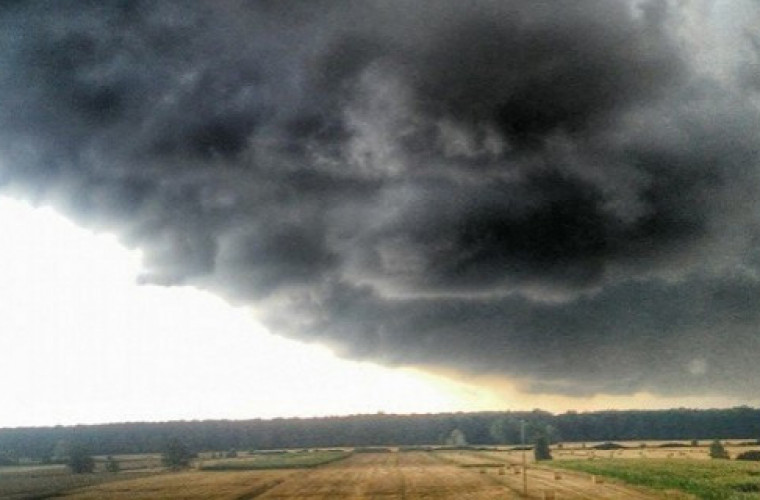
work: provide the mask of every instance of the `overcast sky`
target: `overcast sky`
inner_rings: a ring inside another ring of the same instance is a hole
[[[753,1],[526,0],[246,1],[73,1],[3,2],[0,16],[0,180],[2,192],[52,206],[85,227],[108,232],[144,255],[143,285],[192,285],[252,311],[272,334],[324,344],[342,357],[510,383],[525,394],[591,398],[649,394],[654,398],[732,398],[750,403],[760,390],[760,262],[758,217],[760,156],[760,3]]]

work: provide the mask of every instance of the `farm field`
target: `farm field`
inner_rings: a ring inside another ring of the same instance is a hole
[[[553,447],[552,453],[554,459],[566,460],[610,458],[623,458],[638,459],[642,458],[657,459],[673,458],[680,459],[711,460],[709,453],[710,440],[697,441],[697,446],[692,446],[690,441],[624,441],[614,442],[625,448],[610,450],[604,450],[594,449],[595,446],[603,443],[585,443],[585,447],[580,443],[570,443],[559,449]],[[722,441],[730,458],[734,459],[741,453],[751,450],[760,450],[760,445],[751,445],[743,444],[739,441]]]
[[[403,499],[407,500],[436,499],[471,499],[476,500],[522,498],[522,476],[517,467],[499,467],[517,462],[520,455],[507,452],[453,451],[454,452],[356,453],[348,458],[311,469],[288,470],[206,471],[197,470],[109,483],[75,490],[55,498],[70,500],[90,500],[105,498],[118,500],[135,499],[303,499]],[[622,499],[689,498],[683,495],[649,491],[625,486],[620,483],[608,481],[592,481],[589,474],[578,472],[563,473],[561,479],[557,479],[553,470],[541,467],[529,469],[529,498],[591,499]]]
[[[558,471],[543,465],[536,465],[532,459],[532,452],[526,452],[526,461],[529,465],[528,474],[528,497],[535,498],[588,499],[620,499],[624,500],[660,498],[692,498],[677,491],[655,491],[636,488],[618,481],[607,480],[598,475],[568,471]],[[522,492],[523,485],[522,466],[522,452],[516,451],[459,451],[455,452],[438,452],[434,454],[441,459],[477,471],[482,475],[496,474],[496,478],[514,492]],[[502,477],[500,469],[494,466],[505,463]]]
[[[76,475],[70,473],[67,467],[60,465],[53,465],[49,466],[9,467],[0,467],[0,500],[19,500],[31,498],[44,498],[77,488],[113,481],[146,476],[146,472],[133,472],[129,471],[118,474],[105,473]]]
[[[294,471],[216,471],[210,472],[193,470],[184,472],[169,473],[142,478],[108,483],[77,490],[65,495],[50,497],[83,500],[97,500],[104,499],[125,500],[129,499],[142,500],[175,499],[193,500],[214,499],[247,499],[258,498],[261,493],[275,486],[291,475]]]
[[[346,458],[351,452],[336,450],[326,450],[324,451],[311,451],[287,452],[272,454],[255,454],[241,455],[235,458],[203,460],[197,464],[197,469],[218,471],[231,470],[258,470],[281,469],[308,468],[314,467]]]
[[[555,462],[555,466],[593,474],[598,474],[617,478],[631,484],[637,484],[664,490],[678,490],[690,493],[701,499],[713,500],[724,499],[760,499],[760,464],[753,462],[718,460],[705,460],[661,458],[659,459],[631,460],[603,459],[593,460],[566,460]]]
[[[237,458],[222,458],[222,453],[202,453],[189,470],[174,472],[162,468],[157,455],[117,455],[122,468],[119,474],[100,472],[93,474],[72,475],[61,465],[0,468],[0,500],[42,499],[91,500],[105,498],[120,500],[177,499],[192,500],[199,499],[409,499],[498,499],[523,498],[522,451],[501,448],[422,451],[400,451],[374,448],[350,454],[343,450],[311,450],[252,453],[241,452]],[[567,443],[552,449],[554,460],[535,464],[532,451],[527,451],[529,498],[586,499],[760,499],[760,462],[709,459],[707,441],[694,446],[690,442],[670,443],[618,443],[626,448],[609,450],[593,449],[598,443]],[[732,457],[743,451],[760,448],[737,442],[726,447]],[[96,457],[97,470],[103,471],[104,457]]]
[[[709,455],[709,441],[697,442],[695,447],[690,441],[677,442],[619,442],[625,449],[607,450],[592,449],[589,445],[582,449],[573,444],[567,448],[554,450],[551,466],[620,479],[629,484],[635,484],[663,490],[678,490],[692,494],[701,499],[760,499],[760,462],[711,459]],[[730,458],[734,459],[741,453],[752,450],[760,450],[760,445],[737,441],[723,441]]]

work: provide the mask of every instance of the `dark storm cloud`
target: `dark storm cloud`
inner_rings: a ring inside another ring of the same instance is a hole
[[[760,370],[750,354],[758,352],[758,184],[760,115],[756,79],[758,34],[737,30],[742,60],[724,71],[705,64],[694,31],[710,32],[716,19],[691,15],[696,2],[581,0],[319,2],[229,0],[212,3],[132,1],[4,3],[0,15],[1,179],[5,191],[51,202],[86,224],[116,230],[126,243],[146,250],[146,282],[197,285],[257,306],[274,332],[325,342],[346,355],[394,364],[432,364],[519,379],[526,390],[574,394],[652,392],[663,394],[751,394],[758,386],[739,387],[731,380],[760,380]]]

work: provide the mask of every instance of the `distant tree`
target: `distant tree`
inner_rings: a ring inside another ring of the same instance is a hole
[[[501,412],[412,415],[363,415],[306,419],[294,419],[110,424],[106,426],[58,427],[27,429],[0,429],[0,449],[17,459],[56,461],[65,464],[68,456],[67,443],[73,440],[87,443],[93,455],[151,453],[163,453],[167,436],[178,437],[192,450],[266,449],[392,445],[425,445],[445,442],[453,429],[458,428],[465,434],[468,442],[482,444],[496,443],[506,437],[506,443],[521,443],[521,421],[525,421],[525,443],[534,443],[531,423],[556,428],[557,434],[549,437],[550,443],[563,442],[587,443],[587,449],[593,444],[605,441],[619,442],[636,440],[649,442],[648,448],[656,447],[654,442],[699,440],[706,452],[714,436],[732,440],[760,437],[760,408],[735,408],[715,410],[606,411],[581,413],[573,412],[553,416],[538,412]],[[494,424],[495,419],[506,419],[504,423]]]
[[[735,458],[738,460],[743,460],[760,461],[760,450],[749,450],[751,451],[747,451],[740,454]]]
[[[711,458],[716,459],[729,459],[729,455],[722,443],[716,439],[711,444],[709,450],[709,454]]]
[[[445,443],[446,445],[455,446],[466,446],[467,442],[466,437],[463,431],[457,428],[452,430],[448,436]]]
[[[542,435],[537,437],[535,441],[534,454],[536,461],[548,460],[552,460],[552,457],[549,445],[549,439],[544,435]]]
[[[236,449],[234,448],[232,448],[226,452],[226,458],[236,458],[238,457],[238,453]]]
[[[618,443],[611,442],[607,441],[607,442],[602,443],[592,446],[593,449],[600,450],[617,450],[626,448],[626,447]]]
[[[176,438],[171,438],[166,442],[162,456],[162,461],[165,466],[173,468],[180,468],[188,466],[193,456],[183,442]]]
[[[94,460],[88,448],[81,444],[75,443],[70,446],[67,464],[74,474],[91,473],[94,471],[95,465]]]
[[[69,458],[71,445],[68,441],[61,439],[56,442],[50,454],[50,461],[54,463],[66,463]]]
[[[106,471],[113,473],[116,473],[120,471],[120,466],[118,461],[113,457],[109,455],[107,458],[106,465],[105,464]]]
[[[557,428],[551,424],[547,424],[544,428],[543,433],[546,437],[549,443],[555,443],[560,440],[560,436]]]
[[[7,466],[18,465],[18,459],[14,457],[7,453],[1,452],[0,453],[0,466]]]
[[[506,418],[502,417],[496,419],[492,421],[489,427],[489,434],[492,440],[497,444],[506,444],[509,439],[509,422]]]
[[[516,443],[520,442],[521,436],[521,423],[513,417],[509,416],[501,416],[493,420],[489,426],[488,431],[489,435],[495,444],[500,444]]]

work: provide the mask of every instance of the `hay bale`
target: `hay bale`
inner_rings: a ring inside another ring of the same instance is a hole
[[[562,473],[558,472],[555,472],[554,475],[554,479],[557,480],[561,480],[563,478]]]

